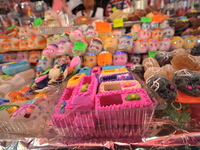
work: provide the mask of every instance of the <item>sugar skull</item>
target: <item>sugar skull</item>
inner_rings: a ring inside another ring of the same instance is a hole
[[[56,12],[52,10],[48,10],[45,12],[45,16],[43,17],[45,17],[45,21],[54,20],[58,18],[58,16]]]
[[[86,33],[88,29],[88,25],[84,24],[80,25],[79,24],[78,29],[79,29],[83,31],[83,34],[87,34]]]
[[[124,34],[126,35],[122,35],[119,40],[118,47],[118,49],[122,49],[126,51],[127,52],[131,52],[132,51],[133,41],[132,36],[128,34]]]
[[[170,62],[172,59],[173,58],[170,52],[162,51],[158,51],[160,52],[157,52],[154,58],[156,59],[159,64],[160,68],[161,67],[167,64],[170,64]]]
[[[150,27],[152,30],[158,28],[159,28],[159,23],[157,22],[151,22],[151,27]]]
[[[161,38],[160,43],[159,50],[162,51],[166,51],[170,50],[171,44],[171,40],[166,38],[162,39]]]
[[[66,40],[70,40],[69,36],[70,32],[71,31],[64,31],[64,32],[61,36]]]
[[[106,51],[102,51],[97,57],[97,62],[99,66],[111,65],[112,63],[112,54],[110,52]]]
[[[45,37],[38,35],[33,35],[29,37],[28,40],[28,49],[42,49],[46,48],[47,41]]]
[[[195,46],[196,42],[196,37],[195,37],[191,35],[186,35],[182,37],[183,39],[183,48],[186,49],[191,49]]]
[[[163,29],[170,26],[169,23],[169,21],[167,20],[165,20],[160,23],[160,28]]]
[[[147,41],[149,42],[148,45],[148,50],[149,52],[158,51],[159,47],[159,43],[160,44],[158,40],[150,39]]]
[[[53,36],[48,38],[47,40],[47,44],[53,44],[58,45],[60,41],[65,41],[65,37],[59,34],[54,34]]]
[[[103,45],[104,50],[108,51],[113,54],[114,52],[115,54],[115,52],[118,48],[118,40],[112,36],[107,38],[106,38],[104,42],[104,47]]]
[[[141,60],[141,54],[133,53],[132,53],[130,57],[131,62],[135,64],[140,64]]]
[[[142,29],[150,29],[151,27],[151,23],[147,22],[146,22],[142,24]]]
[[[167,28],[163,28],[162,34],[163,32],[163,38],[169,38],[173,37],[175,32],[173,28],[171,27],[165,27]]]
[[[75,42],[85,43],[85,45],[86,45],[84,49],[80,50],[75,50],[74,47],[75,49],[75,44],[73,49],[72,52],[72,53],[76,55],[77,56],[83,56],[86,52],[86,50],[88,46],[87,42],[84,40],[78,40]]]
[[[122,35],[122,31],[118,30],[114,30],[113,29],[112,34],[118,41],[119,39]]]
[[[58,47],[56,53],[57,56],[68,55],[72,54],[72,52],[74,45],[72,42],[68,41],[61,41],[58,45]]]
[[[162,29],[158,28],[156,28],[152,30],[152,37],[150,38],[158,40],[162,39],[163,36]]]
[[[30,51],[29,56],[30,54],[29,61],[31,63],[36,63],[41,56],[41,52],[39,51]]]
[[[86,67],[95,67],[97,64],[96,55],[93,53],[87,52],[84,56],[84,60],[83,65]]]
[[[28,39],[24,37],[21,37],[19,41],[19,44],[20,50],[28,50]]]
[[[86,40],[89,44],[94,37],[98,37],[98,31],[95,29],[91,27],[89,27],[86,33]]]
[[[49,57],[52,58],[56,58],[57,57],[56,52],[58,48],[58,46],[54,44],[50,44],[43,50],[42,55],[43,56]]]
[[[3,40],[2,47],[4,52],[6,52],[11,51],[12,47],[11,40],[11,38],[7,38]]]
[[[74,30],[76,31],[70,33],[69,37],[71,41],[72,43],[73,41],[73,43],[78,40],[85,39],[85,36],[82,30],[78,29]]]
[[[183,39],[181,37],[177,36],[173,37],[171,40],[172,44],[171,49],[173,50],[183,48]]]
[[[38,61],[38,63],[36,67],[36,70],[37,74],[40,74],[48,69],[52,68],[53,66],[53,59],[51,58],[42,56]]]
[[[148,49],[148,41],[146,40],[136,40],[134,44],[133,51],[135,53],[146,53]]]
[[[131,35],[132,33],[133,39],[134,41],[138,39],[138,32],[140,31],[136,30],[131,30]]]
[[[200,74],[196,71],[189,70],[185,69],[180,70],[176,71],[174,75],[172,80],[175,85],[176,85],[178,90],[188,95],[198,97],[200,96]]]
[[[138,34],[138,39],[148,40],[151,36],[151,30],[150,29],[146,29],[144,30],[140,30]]]
[[[18,51],[17,54],[16,60],[28,60],[29,58],[29,52],[25,51]]]
[[[133,29],[134,30],[138,30],[137,31],[141,30],[141,25],[139,24],[134,24],[131,28],[131,33]]]
[[[113,65],[126,65],[126,64],[128,60],[128,56],[126,51],[119,50],[117,51],[113,54]]]
[[[90,43],[88,51],[95,54],[96,55],[97,55],[102,51],[103,45],[102,40],[100,38],[96,37],[92,39]]]
[[[177,95],[177,91],[176,86],[175,84],[171,83],[171,81],[164,76],[159,74],[157,74],[152,76],[146,80],[147,87],[157,93],[160,97],[161,98],[168,101],[172,101],[176,99]]]

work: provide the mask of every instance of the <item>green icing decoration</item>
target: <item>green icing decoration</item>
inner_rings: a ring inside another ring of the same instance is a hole
[[[153,51],[155,52],[148,52],[149,57],[154,58],[156,54],[158,51]]]
[[[132,94],[126,95],[128,96],[124,99],[129,101],[136,100],[140,100],[142,98],[136,93]]]
[[[86,92],[89,84],[87,83],[85,84],[81,87],[80,93],[81,92]]]
[[[49,68],[51,69],[48,69],[39,75],[40,76],[42,76],[49,73],[49,71],[53,68]]]
[[[14,29],[15,26],[11,26],[6,29],[12,29],[10,30]]]

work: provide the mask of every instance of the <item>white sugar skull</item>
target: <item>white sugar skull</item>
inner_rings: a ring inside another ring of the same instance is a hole
[[[90,43],[88,51],[95,54],[96,55],[97,55],[102,51],[103,45],[102,40],[99,38],[96,37],[92,39]]]
[[[146,53],[148,49],[148,41],[146,40],[136,40],[134,43],[133,52],[136,53]]]
[[[146,29],[144,30],[140,30],[138,34],[138,39],[148,40],[151,36],[151,30],[150,29]]]
[[[165,20],[160,23],[160,28],[163,29],[170,26],[169,23],[169,21],[167,20]]]
[[[51,58],[42,56],[38,61],[38,65],[36,67],[36,72],[39,74],[47,70],[48,69],[52,68],[53,66],[53,59]]]
[[[104,42],[104,47],[103,45],[104,50],[108,51],[113,54],[118,48],[118,40],[112,36],[107,38],[106,39]]]
[[[154,39],[159,40],[163,37],[162,29],[158,28],[154,29],[152,31],[152,37],[150,38]]]
[[[119,30],[114,30],[113,29],[112,34],[118,41],[119,39],[122,35],[122,32]]]
[[[159,28],[159,23],[157,22],[151,22],[151,27],[150,27],[152,30],[158,28]]]
[[[98,37],[98,31],[95,29],[90,27],[90,29],[89,27],[86,33],[86,40],[89,44],[91,41],[94,37]]]
[[[72,52],[74,45],[72,42],[68,41],[61,41],[58,45],[58,47],[56,53],[57,56],[68,55],[72,54]]]
[[[74,30],[76,31],[70,33],[69,36],[69,37],[72,43],[73,41],[73,43],[78,40],[85,39],[85,35],[84,35],[82,30],[78,29]]]
[[[60,41],[65,41],[65,38],[59,34],[54,34],[53,37],[48,38],[47,40],[47,44],[53,44],[58,45]]]
[[[151,27],[151,23],[147,22],[146,22],[142,24],[142,29],[150,29]]]
[[[122,49],[126,51],[127,52],[131,52],[132,51],[133,41],[132,36],[128,34],[124,34],[126,35],[121,36],[119,40],[118,47],[118,49]]]
[[[160,43],[159,50],[162,51],[166,51],[170,50],[171,44],[171,40],[166,38],[162,39],[161,38]]]
[[[159,47],[159,42],[160,41],[151,39],[147,42],[149,42],[148,46],[148,50],[149,52],[158,51]]]
[[[84,24],[80,25],[79,24],[78,29],[79,29],[83,31],[83,34],[87,34],[86,33],[88,29],[88,25]]]
[[[128,61],[128,57],[127,52],[119,50],[118,51],[114,53],[113,58],[113,65],[126,65],[127,61]]]
[[[163,28],[163,32],[162,30],[163,34],[164,39],[165,38],[169,38],[173,37],[175,32],[173,28],[171,27],[170,27]]]
[[[182,37],[176,36],[172,38],[171,41],[172,42],[171,49],[173,50],[183,48],[183,39],[181,38]]]
[[[50,44],[47,46],[48,47],[44,49],[42,53],[42,56],[44,56],[52,58],[56,58],[57,57],[56,52],[58,48],[58,46],[54,44]]]

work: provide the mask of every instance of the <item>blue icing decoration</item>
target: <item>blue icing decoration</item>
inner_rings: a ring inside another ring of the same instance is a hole
[[[63,101],[60,105],[60,111],[58,111],[62,114],[66,113],[65,112],[65,107],[67,103],[65,102],[67,101]]]
[[[122,68],[126,68],[126,66],[122,65],[114,65],[112,66],[105,66],[101,69],[104,70],[117,69]]]
[[[90,67],[84,67],[80,69],[79,73],[85,73],[86,75],[90,75],[92,70],[92,68]]]

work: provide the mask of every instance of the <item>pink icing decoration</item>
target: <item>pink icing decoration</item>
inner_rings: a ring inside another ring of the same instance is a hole
[[[79,64],[80,64],[81,61],[79,56],[77,56],[73,58],[70,64],[71,69],[72,68],[74,68]]]
[[[196,87],[200,88],[200,85],[196,85]]]
[[[174,90],[172,89],[176,88],[172,85],[170,85],[170,89]]]
[[[28,104],[24,105],[18,108],[12,115],[12,117],[17,117],[15,116],[21,115],[21,116],[26,114],[28,110],[28,109],[31,105],[32,104]]]
[[[192,88],[192,86],[188,85],[187,88],[191,90]]]

